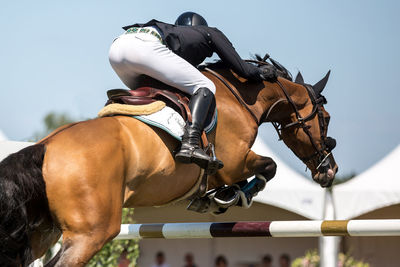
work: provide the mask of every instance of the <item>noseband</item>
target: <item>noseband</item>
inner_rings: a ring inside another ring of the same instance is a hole
[[[317,96],[313,89],[310,85],[306,84],[302,84],[305,88],[308,93],[312,103],[313,107],[312,112],[308,115],[306,117],[302,117],[296,105],[281,82],[278,79],[276,82],[282,90],[287,100],[290,104],[295,112],[297,120],[293,122],[283,125],[277,122],[272,122],[278,134],[280,140],[282,140],[282,130],[287,129],[293,127],[301,128],[306,134],[309,138],[311,143],[316,152],[309,156],[304,157],[300,157],[296,152],[294,152],[297,156],[300,159],[305,163],[309,162],[309,161],[314,159],[315,157],[319,157],[319,163],[316,169],[322,172],[326,172],[329,167],[330,163],[329,155],[331,155],[331,151],[334,147],[334,139],[325,135],[327,131],[327,123],[324,119],[322,108],[323,105],[327,103],[325,96],[319,95]],[[321,147],[319,149],[309,130],[310,126],[306,125],[306,122],[314,118],[316,114],[318,117],[320,132],[321,143]],[[273,104],[267,114],[266,119],[274,106]]]

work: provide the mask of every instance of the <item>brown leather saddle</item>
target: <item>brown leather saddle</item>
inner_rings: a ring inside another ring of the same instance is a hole
[[[108,100],[105,105],[108,105],[114,103],[124,104],[131,105],[144,105],[152,103],[159,100],[165,102],[167,106],[171,107],[176,111],[182,116],[184,120],[191,118],[190,113],[188,106],[189,101],[189,97],[181,93],[176,92],[169,90],[153,88],[154,87],[140,87],[134,90],[118,89],[112,89],[107,91]]]
[[[159,100],[164,102],[170,107],[179,113],[185,121],[191,121],[191,114],[188,106],[190,97],[190,95],[150,77],[146,75],[140,75],[137,79],[136,86],[133,90],[119,89],[112,89],[107,92],[108,100],[106,105],[114,103],[133,105],[142,105],[151,103]],[[212,108],[211,108],[206,120],[205,125],[209,125],[213,122],[214,116],[216,113],[216,106],[214,102]],[[203,143],[204,147],[208,147],[208,142],[204,133],[203,135]]]

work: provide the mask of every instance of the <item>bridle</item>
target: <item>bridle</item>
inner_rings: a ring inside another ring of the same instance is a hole
[[[290,96],[284,85],[278,80],[276,82],[284,93],[286,100],[283,99],[277,100],[259,120],[257,117],[240,95],[220,74],[206,67],[205,70],[211,73],[223,83],[231,92],[242,106],[246,108],[259,127],[263,122],[267,120],[272,110],[282,101],[288,101],[292,107],[296,115],[297,120],[293,122],[283,125],[277,122],[272,122],[272,123],[278,134],[280,140],[282,140],[282,130],[294,127],[302,128],[303,130],[309,138],[311,143],[315,150],[313,154],[305,157],[301,157],[295,152],[296,156],[306,164],[316,157],[319,157],[319,163],[316,169],[322,172],[326,172],[330,165],[330,161],[329,157],[334,147],[333,143],[334,139],[326,136],[328,123],[324,119],[322,108],[323,105],[327,103],[326,98],[319,94],[317,96],[310,84],[302,84],[306,89],[312,102],[313,108],[311,113],[305,117],[302,117],[296,105]],[[321,146],[319,149],[314,139],[306,122],[314,118],[316,115],[318,116],[321,142]],[[256,63],[260,65],[269,64],[261,61],[248,60],[246,61]]]
[[[293,127],[301,128],[309,138],[310,141],[315,151],[314,153],[306,157],[302,157],[295,153],[298,158],[306,164],[316,157],[319,157],[319,163],[316,169],[325,172],[330,165],[330,161],[329,157],[334,146],[331,144],[333,139],[326,136],[327,128],[328,124],[325,120],[323,114],[322,106],[327,103],[326,98],[321,95],[317,95],[311,86],[307,84],[302,84],[308,93],[312,104],[313,108],[310,114],[304,117],[302,117],[296,105],[290,96],[287,90],[278,79],[276,82],[283,92],[289,104],[290,104],[296,115],[296,121],[283,125],[277,122],[272,122],[272,123],[278,134],[280,140],[282,140],[282,130],[284,130]],[[321,145],[319,149],[309,129],[311,127],[305,124],[316,116],[318,116]],[[277,105],[272,105],[264,119],[266,120],[271,110]]]

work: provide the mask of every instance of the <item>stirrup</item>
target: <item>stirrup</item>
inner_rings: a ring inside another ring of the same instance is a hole
[[[209,143],[209,145],[206,150],[207,151],[211,154],[210,159],[207,166],[206,171],[208,175],[214,175],[219,169],[223,168],[224,165],[222,161],[216,158],[215,149],[213,144],[211,143]]]
[[[222,189],[216,192],[214,196],[214,200],[220,208],[227,208],[235,205],[239,202],[240,198],[238,191],[240,191],[239,187],[234,185],[233,186],[229,186]]]

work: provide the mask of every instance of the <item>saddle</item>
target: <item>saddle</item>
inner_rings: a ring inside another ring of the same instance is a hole
[[[173,87],[163,83],[146,75],[140,75],[137,79],[136,86],[133,90],[119,89],[112,89],[107,91],[108,100],[105,105],[113,104],[114,103],[140,106],[153,103],[157,101],[162,101],[169,107],[173,109],[180,114],[185,121],[191,121],[191,113],[188,105],[189,103],[190,95],[183,92]],[[213,121],[216,110],[216,106],[214,102],[206,119],[205,125],[210,125]],[[205,133],[203,131],[202,137],[203,147],[207,147],[209,144]]]
[[[189,109],[188,105],[189,101],[189,97],[183,94],[184,93],[173,92],[169,90],[153,88],[154,87],[141,87],[134,90],[118,89],[112,89],[107,91],[108,100],[105,105],[113,104],[114,103],[132,105],[145,105],[153,103],[157,101],[161,101],[165,102],[167,106],[171,107],[181,115],[185,121],[191,118]]]

